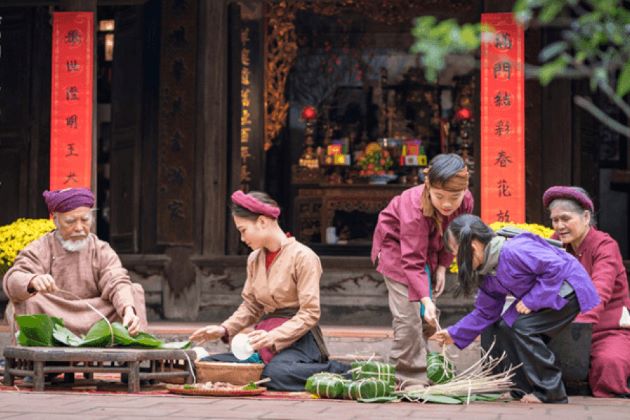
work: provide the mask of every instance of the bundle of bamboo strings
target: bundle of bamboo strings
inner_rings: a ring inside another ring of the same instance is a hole
[[[489,349],[483,353],[481,358],[471,366],[462,372],[456,375],[448,382],[429,386],[417,385],[407,387],[396,394],[411,401],[425,401],[432,396],[466,397],[466,403],[469,403],[472,395],[481,394],[503,394],[513,389],[514,385],[511,379],[515,375],[515,371],[520,365],[512,366],[500,373],[494,373],[495,368],[506,361],[507,356],[504,352],[498,359],[491,356],[491,352],[495,344],[494,341]],[[442,356],[444,360],[444,369],[448,369],[451,364],[446,352],[446,345],[442,344]],[[437,331],[442,330],[437,322]]]

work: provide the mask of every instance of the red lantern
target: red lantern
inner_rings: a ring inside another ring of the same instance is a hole
[[[456,112],[456,117],[461,120],[467,120],[471,119],[472,115],[471,109],[463,107]]]
[[[317,116],[317,112],[314,106],[305,106],[302,111],[301,114],[302,119],[306,121],[314,120]]]

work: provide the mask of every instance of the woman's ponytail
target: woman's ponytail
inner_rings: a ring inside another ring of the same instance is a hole
[[[457,258],[458,264],[458,279],[463,292],[465,295],[469,294],[473,283],[476,283],[475,274],[473,267],[473,257],[474,251],[472,245],[473,235],[470,226],[464,225],[459,233]]]
[[[457,251],[458,277],[459,285],[455,293],[456,296],[462,293],[467,296],[473,293],[479,285],[479,275],[473,267],[474,250],[473,245],[473,240],[477,240],[484,245],[488,244],[495,235],[491,228],[486,225],[479,217],[471,214],[465,214],[456,218],[450,223],[444,236],[445,246],[449,249],[449,241],[454,241],[458,246]]]

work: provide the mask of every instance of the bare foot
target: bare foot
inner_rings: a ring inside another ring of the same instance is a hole
[[[513,398],[510,391],[508,391],[503,393],[502,393],[499,398],[499,400],[512,400]]]
[[[525,394],[520,400],[520,402],[530,404],[539,404],[543,402],[539,399],[533,394]]]

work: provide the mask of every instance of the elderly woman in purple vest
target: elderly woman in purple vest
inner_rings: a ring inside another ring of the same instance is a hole
[[[477,290],[475,309],[453,326],[437,332],[432,338],[444,344],[454,343],[460,349],[467,347],[480,333],[489,328],[496,336],[496,350],[507,354],[508,363],[515,365],[522,364],[514,377],[516,387],[511,396],[525,402],[567,403],[567,396],[561,377],[560,367],[556,366],[554,354],[547,345],[550,339],[571,323],[578,313],[590,310],[600,302],[590,278],[578,260],[561,249],[554,247],[538,236],[528,233],[523,233],[509,240],[496,234],[475,215],[462,215],[451,222],[445,234],[444,240],[450,250],[457,254],[459,290],[467,295]],[[507,294],[516,299],[509,308],[503,312]]]
[[[627,274],[617,242],[608,234],[599,230],[595,226],[593,202],[582,188],[566,186],[555,186],[548,189],[543,195],[543,205],[549,209],[551,221],[556,232],[555,236],[562,241],[566,250],[577,258],[589,274],[601,300],[600,304],[590,311],[577,317],[575,322],[593,324],[593,329],[589,375],[589,383],[594,397],[610,397],[621,396],[630,397],[630,358],[627,353],[630,346],[630,329],[621,322],[624,309],[630,307],[630,297]]]

